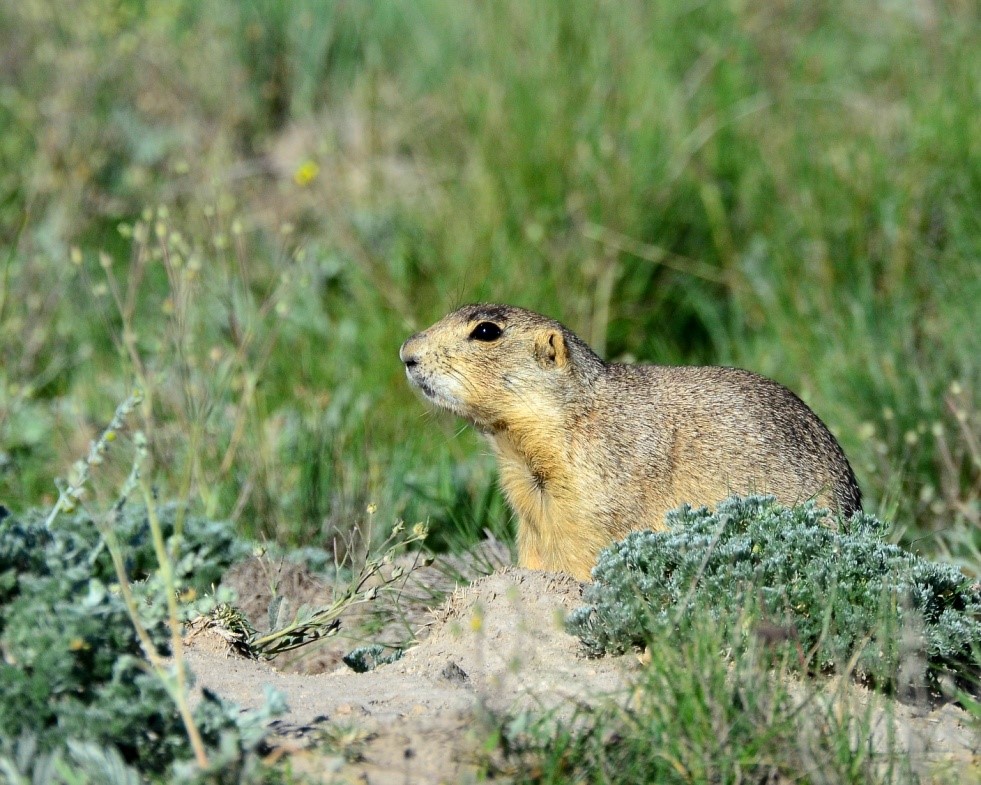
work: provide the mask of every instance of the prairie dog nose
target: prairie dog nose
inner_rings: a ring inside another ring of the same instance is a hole
[[[400,360],[408,367],[415,366],[418,362],[417,354],[413,349],[413,343],[417,342],[420,334],[415,334],[407,339],[401,346],[399,352]]]

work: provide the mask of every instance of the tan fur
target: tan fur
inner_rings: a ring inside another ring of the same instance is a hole
[[[791,392],[775,382],[744,370],[716,367],[631,366],[605,363],[580,339],[556,321],[532,312],[504,305],[471,305],[460,309],[404,342],[400,352],[409,379],[430,401],[467,419],[488,438],[498,459],[502,489],[518,518],[519,564],[524,567],[565,572],[586,581],[601,549],[635,529],[663,529],[665,513],[685,503],[710,506],[733,494],[770,493],[786,505],[812,499],[842,516],[861,509],[860,491],[840,446],[813,412]],[[478,324],[495,324],[502,333],[490,341],[472,337]]]

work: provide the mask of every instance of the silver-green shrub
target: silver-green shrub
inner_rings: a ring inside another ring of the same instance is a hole
[[[19,520],[0,510],[0,763],[13,761],[17,739],[37,750],[37,756],[61,755],[65,750],[87,744],[106,749],[141,772],[161,774],[179,760],[190,758],[191,752],[177,708],[159,678],[142,667],[144,653],[121,595],[111,558],[95,521],[83,514],[59,518],[58,526],[46,527],[43,512],[28,513]],[[236,538],[231,524],[188,515],[183,519],[180,554],[175,557],[174,574],[179,590],[206,591],[232,561],[243,556],[249,547]],[[127,573],[140,600],[141,621],[153,643],[165,652],[169,641],[164,604],[153,578],[153,550],[145,508],[125,507],[116,518],[114,532],[127,551]],[[257,722],[207,692],[194,711],[204,742],[214,749],[232,744],[243,754],[258,742]],[[178,526],[178,508],[163,504],[159,510],[164,536],[170,540]]]
[[[919,662],[917,680],[926,675],[934,685],[941,672],[948,672],[969,683],[977,673],[981,646],[981,589],[955,567],[926,560],[884,540],[885,526],[873,517],[860,514],[831,526],[826,512],[811,504],[786,509],[770,497],[730,498],[713,511],[685,506],[667,515],[667,530],[636,532],[602,552],[584,597],[588,604],[572,613],[567,624],[591,654],[620,653],[682,628],[688,614],[707,613],[740,634],[776,629],[783,642],[794,647],[802,664],[810,670],[828,672],[854,668],[855,675],[886,687],[896,685],[899,663]]]

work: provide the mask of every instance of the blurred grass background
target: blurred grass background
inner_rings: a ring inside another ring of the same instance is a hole
[[[135,380],[148,391],[142,423],[153,445],[153,478],[163,497],[188,499],[208,515],[236,518],[245,533],[296,543],[350,546],[398,517],[431,521],[435,547],[460,547],[489,530],[505,537],[509,523],[486,448],[458,422],[428,413],[406,385],[396,351],[403,338],[465,301],[506,301],[555,315],[610,359],[740,365],[773,377],[800,393],[838,435],[858,474],[869,510],[897,523],[896,537],[923,553],[951,558],[977,572],[981,551],[981,111],[981,12],[975,3],[956,1],[705,3],[588,0],[359,2],[190,0],[25,0],[0,6],[0,499],[14,510],[54,501],[53,477],[65,475]],[[109,499],[129,467],[107,466],[93,489],[92,506]]]

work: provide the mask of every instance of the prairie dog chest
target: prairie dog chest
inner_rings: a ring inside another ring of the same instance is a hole
[[[489,437],[497,458],[502,489],[522,520],[538,528],[546,528],[558,522],[575,502],[578,495],[568,481],[568,466],[558,452],[556,442],[546,446],[552,448],[529,450],[529,445],[517,445],[507,436],[498,434]]]

